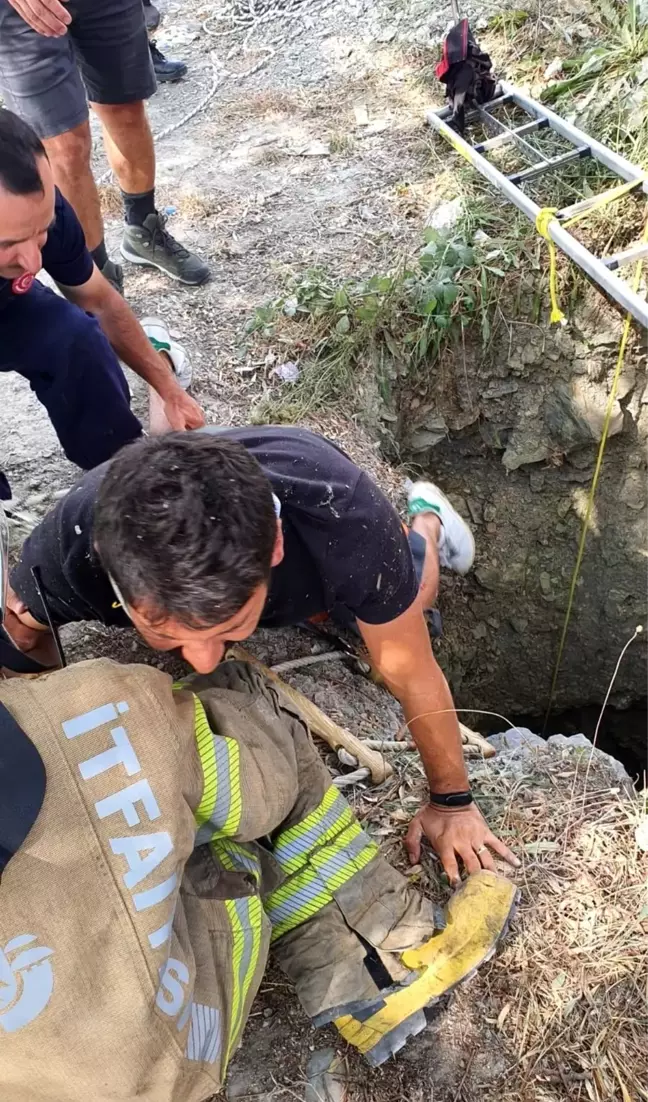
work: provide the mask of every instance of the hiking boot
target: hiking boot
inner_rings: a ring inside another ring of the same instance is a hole
[[[426,1026],[425,1010],[449,994],[459,984],[470,978],[495,952],[506,932],[518,898],[517,888],[511,881],[490,871],[483,870],[468,877],[449,902],[446,911],[446,924],[418,949],[408,949],[399,954],[401,964],[411,970],[408,978],[381,991],[379,997],[350,1004],[346,1007],[335,1009],[334,1023],[343,1038],[362,1053],[372,1067],[378,1066],[404,1046],[409,1038],[421,1032]],[[316,1025],[324,1024],[331,1017],[319,1015]]]
[[[469,571],[473,564],[475,553],[474,537],[468,525],[454,508],[448,499],[434,483],[424,481],[407,484],[408,496],[408,511],[410,518],[421,514],[430,513],[437,515],[442,524],[438,547],[440,565],[463,575]]]
[[[165,352],[170,359],[175,377],[182,388],[188,390],[192,381],[192,367],[184,347],[172,339],[168,329],[161,319],[154,317],[145,317],[140,323],[150,342],[157,352]]]
[[[101,270],[101,273],[120,295],[124,296],[124,277],[123,268],[118,264],[110,259],[108,259]]]
[[[151,32],[156,30],[160,24],[161,18],[159,10],[148,0],[144,0],[144,11],[146,27],[148,32]]]
[[[177,60],[171,60],[166,57],[153,42],[149,42],[149,47],[152,61],[157,80],[161,83],[168,82],[176,82],[182,79],[186,75],[188,70],[187,66],[184,62]]]
[[[211,277],[210,269],[196,255],[191,253],[168,233],[165,227],[165,219],[156,211],[147,216],[142,225],[126,225],[121,246],[121,253],[124,258],[135,264],[154,267],[164,272],[172,278],[189,285],[201,285]]]

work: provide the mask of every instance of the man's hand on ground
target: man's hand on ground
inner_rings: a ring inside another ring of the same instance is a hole
[[[72,20],[70,14],[59,0],[9,0],[12,6],[30,27],[41,35],[49,37],[60,37],[67,33],[68,26]]]
[[[475,803],[460,809],[445,809],[431,805],[424,806],[412,820],[405,839],[405,845],[412,865],[420,861],[421,842],[424,835],[441,859],[445,871],[451,883],[456,884],[459,880],[459,858],[468,873],[478,872],[481,868],[495,869],[491,850],[516,868],[521,864],[510,849],[492,833]]]
[[[188,430],[202,428],[205,424],[205,418],[202,410],[198,403],[176,383],[172,389],[165,393],[162,397],[166,417],[172,430]]]

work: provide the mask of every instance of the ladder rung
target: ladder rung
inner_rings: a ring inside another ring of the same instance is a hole
[[[629,263],[639,260],[648,255],[648,243],[640,243],[628,249],[615,254],[609,257],[601,257],[602,262],[609,270],[615,270]]]
[[[510,94],[501,94],[494,99],[469,112],[468,117],[476,114],[483,110],[490,110],[495,107],[500,106],[511,101],[512,98]]]
[[[514,185],[545,173],[570,162],[590,155],[590,148],[587,146],[579,146],[570,152],[549,160],[543,161],[526,169],[506,177]]]
[[[548,120],[544,119],[536,119],[515,129],[511,129],[508,133],[502,133],[494,137],[474,146],[475,152],[481,153],[500,146],[514,140],[518,137],[524,134],[548,127]]]
[[[510,102],[512,98],[510,94],[503,94],[483,105],[489,108],[501,105],[505,103]],[[445,122],[452,114],[453,108],[448,105],[438,111],[438,117]],[[466,123],[479,116],[480,107],[471,109],[466,112]]]
[[[500,120],[491,115],[484,107],[478,109],[483,122],[487,125],[492,124],[505,136],[513,135],[516,142],[532,159],[536,163],[543,160],[541,153],[532,146],[523,138],[515,135],[515,131]]]

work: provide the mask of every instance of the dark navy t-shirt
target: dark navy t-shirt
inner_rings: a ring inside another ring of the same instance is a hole
[[[284,626],[301,622],[317,614],[344,610],[368,624],[386,624],[408,610],[418,593],[418,583],[409,543],[397,513],[380,488],[333,443],[305,429],[281,426],[251,427],[201,430],[215,432],[242,444],[258,461],[280,503],[285,557],[271,572],[270,588],[260,624],[267,626]],[[82,620],[96,620],[125,627],[130,621],[117,599],[93,547],[93,519],[98,490],[108,463],[89,471],[32,532],[23,547],[20,560],[11,576],[11,585],[33,615],[43,623],[46,618],[31,575],[31,567],[39,566],[52,618],[58,624]]]
[[[54,220],[48,232],[47,240],[42,250],[42,266],[55,281],[64,286],[79,286],[87,282],[91,277],[93,268],[93,260],[87,248],[82,227],[72,207],[57,189],[56,191]],[[8,302],[13,292],[12,285],[14,281],[0,278],[0,307]]]

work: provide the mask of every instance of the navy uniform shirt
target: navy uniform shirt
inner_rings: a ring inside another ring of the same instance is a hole
[[[271,572],[269,592],[260,623],[264,626],[283,626],[299,623],[317,614],[344,611],[369,624],[388,623],[408,609],[418,593],[418,582],[407,536],[395,509],[373,481],[334,444],[305,429],[291,427],[253,426],[238,428],[201,430],[216,432],[242,444],[260,463],[280,504],[285,557]],[[37,620],[47,622],[29,570],[38,564],[55,624],[91,619],[125,627],[130,621],[118,602],[93,546],[93,513],[100,483],[107,468],[107,463],[87,473],[41,522],[25,542],[19,562],[11,575],[11,585]]]

